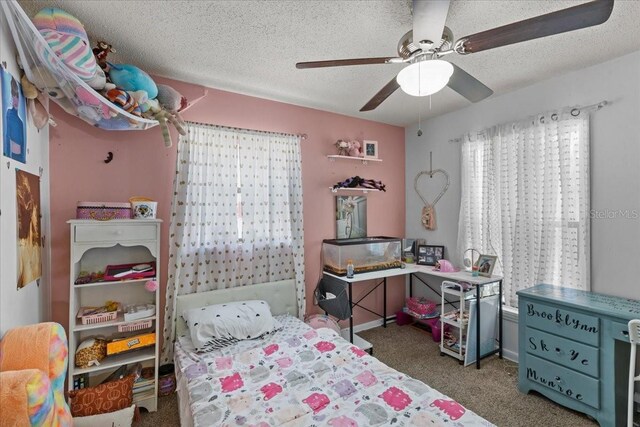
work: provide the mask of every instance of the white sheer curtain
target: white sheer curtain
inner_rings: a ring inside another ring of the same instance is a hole
[[[171,213],[169,262],[162,362],[171,362],[173,351],[175,312],[175,296],[286,279],[296,279],[299,315],[304,316],[305,304],[301,162],[300,149],[300,138],[296,136],[187,123],[188,134],[179,140],[176,175]]]
[[[462,192],[457,246],[461,249],[474,248],[485,254],[494,254],[500,257],[493,274],[503,274],[506,305],[517,307],[517,291],[541,282],[579,289],[590,289],[590,192],[589,169],[589,117],[585,112],[575,117],[566,111],[549,113],[517,123],[497,126],[479,133],[465,135],[461,150]]]

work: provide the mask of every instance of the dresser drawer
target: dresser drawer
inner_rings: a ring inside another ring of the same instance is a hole
[[[102,224],[98,225],[76,225],[74,241],[79,243],[94,242],[125,241],[148,240],[155,240],[157,237],[157,225],[153,224],[142,224],[138,225],[132,224],[128,225],[119,224],[109,225]]]
[[[600,407],[599,394],[599,381],[586,375],[571,370],[551,363],[537,357],[527,354],[525,358],[527,364],[520,369],[526,369],[525,376],[528,381],[539,384],[552,390],[559,395],[563,396],[590,406],[597,409]]]
[[[557,364],[562,365],[592,376],[597,378],[599,374],[599,352],[598,348],[593,347],[527,327],[526,330],[526,345],[527,353],[537,356]]]
[[[579,342],[597,346],[599,342],[600,328],[600,318],[584,314],[578,313],[563,307],[554,307],[524,299],[521,300],[519,309],[521,317],[525,324],[547,332],[574,340]]]

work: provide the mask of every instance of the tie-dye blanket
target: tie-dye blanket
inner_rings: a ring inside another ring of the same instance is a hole
[[[184,337],[176,343],[176,366],[188,383],[189,399],[194,426],[248,426],[257,427],[280,426],[329,426],[333,427],[380,426],[491,426],[492,424],[427,385],[390,368],[340,337],[329,329],[313,330],[295,318],[280,318],[286,329],[266,340],[247,342],[225,351],[202,354],[194,353]]]

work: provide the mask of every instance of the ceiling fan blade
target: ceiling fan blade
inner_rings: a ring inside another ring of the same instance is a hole
[[[435,47],[439,47],[441,42],[445,23],[448,13],[450,0],[413,0],[413,42],[417,45],[423,41],[428,41],[435,45]]]
[[[452,89],[470,101],[476,103],[492,95],[493,91],[478,80],[456,65],[452,63],[450,64],[454,66],[454,71],[447,85]]]
[[[376,58],[362,58],[352,59],[330,60],[320,61],[302,62],[296,63],[296,68],[300,69],[345,66],[358,65],[381,64],[392,62],[392,60],[401,60],[400,58],[390,57],[378,57]]]
[[[461,39],[462,45],[458,47],[459,53],[473,53],[507,45],[535,39],[597,25],[604,23],[610,17],[615,0],[596,0],[575,6],[506,25],[471,35]]]
[[[396,77],[395,77],[390,81],[363,106],[360,110],[361,112],[374,110],[376,108],[385,100],[401,86],[397,83]]]

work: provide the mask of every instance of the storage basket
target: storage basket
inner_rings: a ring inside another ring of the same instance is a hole
[[[81,202],[83,201],[77,203],[76,219],[89,219],[93,220],[106,221],[114,219],[131,219],[131,203],[99,202]]]
[[[174,364],[166,364],[159,367],[158,388],[158,396],[161,397],[166,396],[171,394],[176,391],[176,386],[175,369]]]
[[[141,330],[148,328],[152,326],[152,320],[146,320],[144,321],[138,322],[125,324],[121,325],[118,326],[118,332],[131,332]]]
[[[117,311],[112,311],[100,313],[90,314],[84,314],[90,312],[94,309],[90,308],[81,308],[78,313],[77,317],[79,317],[83,325],[88,325],[106,322],[115,320],[117,317]]]
[[[417,314],[421,316],[427,316],[437,311],[437,304],[423,297],[409,297],[406,301],[407,308],[412,312]]]

